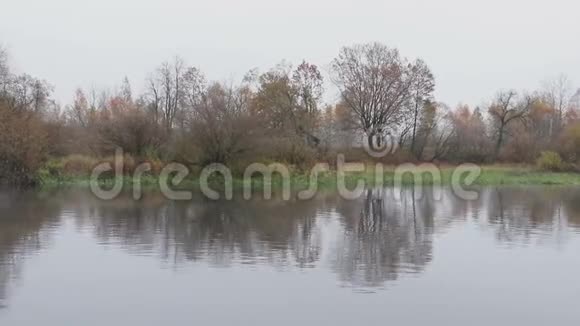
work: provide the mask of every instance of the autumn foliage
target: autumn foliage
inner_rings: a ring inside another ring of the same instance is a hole
[[[386,163],[418,162],[481,163],[505,162],[554,165],[556,154],[562,161],[558,169],[576,169],[580,159],[580,119],[578,103],[580,97],[563,77],[543,88],[533,92],[499,91],[488,103],[473,107],[461,104],[453,108],[435,99],[436,75],[423,60],[404,57],[398,50],[379,43],[370,43],[342,48],[330,65],[330,80],[325,80],[317,65],[305,61],[295,66],[285,61],[266,71],[251,70],[239,83],[208,81],[202,71],[179,58],[165,62],[151,72],[140,92],[135,94],[127,78],[110,90],[77,90],[68,105],[57,105],[52,99],[52,86],[31,76],[11,74],[4,52],[0,51],[0,183],[34,183],[36,173],[44,164],[44,171],[84,175],[99,161],[107,160],[118,147],[124,150],[129,167],[142,162],[153,162],[157,171],[163,162],[175,161],[199,168],[211,163],[221,163],[237,169],[254,162],[283,162],[303,171],[318,161],[334,162],[338,153],[346,154],[348,160],[381,160]],[[363,149],[363,144],[374,139],[381,143],[390,142],[398,152],[382,158],[370,157]],[[337,86],[338,96],[329,102],[324,88],[330,82]]]
[[[0,183],[15,185],[20,184],[30,185],[35,182],[34,174],[41,165],[46,157],[48,145],[46,125],[36,114],[24,111],[17,111],[13,110],[7,105],[0,102]]]

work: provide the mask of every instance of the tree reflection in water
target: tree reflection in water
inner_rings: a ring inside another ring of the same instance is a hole
[[[338,207],[344,222],[344,235],[337,239],[337,248],[333,264],[333,268],[343,282],[358,286],[371,287],[381,286],[386,281],[395,280],[401,272],[421,272],[431,260],[434,217],[434,209],[431,195],[427,195],[421,200],[415,200],[415,192],[413,188],[401,190],[402,195],[400,201],[396,201],[381,190],[368,190],[363,199],[345,205],[354,206],[358,214],[353,214],[352,207],[345,211]]]
[[[173,269],[196,262],[204,262],[216,267],[251,264],[271,266],[279,270],[309,269],[313,268],[330,269],[344,285],[358,287],[380,287],[402,275],[422,273],[433,259],[434,235],[448,231],[458,224],[472,223],[485,233],[490,231],[498,241],[507,245],[541,244],[547,241],[565,242],[570,232],[577,233],[580,229],[580,190],[563,188],[483,188],[479,200],[468,202],[457,198],[446,188],[441,200],[435,200],[429,190],[419,197],[413,188],[402,188],[400,199],[394,200],[391,190],[369,190],[358,200],[345,200],[333,193],[322,193],[310,201],[259,200],[210,201],[199,197],[189,202],[171,202],[156,194],[150,194],[140,201],[133,201],[129,195],[110,201],[101,201],[82,191],[61,192],[54,194],[30,194],[0,193],[0,305],[6,299],[8,287],[18,275],[26,258],[49,246],[51,235],[58,232],[66,220],[80,230],[89,230],[102,245],[118,248],[134,254],[156,257]]]
[[[51,200],[45,198],[51,194],[17,193],[0,192],[0,308],[4,308],[10,284],[14,282],[20,275],[26,258],[37,253],[50,245],[50,240],[54,230],[58,228],[59,222],[60,207]]]

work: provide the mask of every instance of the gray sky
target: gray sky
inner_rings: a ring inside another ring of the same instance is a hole
[[[284,1],[262,0],[156,0],[152,1],[122,0],[81,1],[77,0],[14,0],[3,4],[0,13],[0,43],[8,48],[15,69],[50,81],[56,88],[56,97],[62,103],[70,101],[76,87],[105,87],[119,85],[124,76],[128,76],[136,92],[140,90],[147,75],[163,61],[179,55],[191,65],[200,67],[210,79],[226,80],[239,79],[251,68],[267,69],[284,59],[296,64],[305,59],[326,69],[341,46],[370,41],[378,41],[399,49],[403,55],[412,58],[421,57],[429,64],[437,78],[437,98],[451,105],[459,103],[478,104],[487,100],[499,90],[507,88],[536,89],[544,79],[564,73],[580,88],[580,3],[576,0],[495,0],[479,1],[457,0],[397,0],[389,1],[367,0],[300,0]]]

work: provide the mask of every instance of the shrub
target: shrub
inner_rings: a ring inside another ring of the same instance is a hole
[[[541,170],[550,171],[561,171],[565,169],[564,163],[562,159],[558,153],[550,151],[543,151],[537,161],[537,165]]]
[[[150,173],[154,175],[159,175],[164,167],[165,167],[165,163],[163,161],[156,159],[149,159],[143,162],[144,163],[148,163],[151,165],[151,169]]]
[[[97,161],[90,157],[82,155],[78,155],[70,155],[65,157],[60,160],[60,164],[62,168],[61,175],[77,176],[81,176],[90,175],[93,168],[97,165]]]
[[[122,162],[123,166],[123,171],[122,171],[124,175],[129,175],[133,174],[138,164],[135,159],[131,154],[125,153],[123,157],[123,161]],[[102,160],[98,161],[98,163],[93,166],[93,167],[101,163],[109,163],[112,168],[116,167],[116,161],[115,156],[108,156]]]
[[[136,156],[143,156],[158,148],[163,141],[164,136],[161,131],[161,127],[157,124],[152,116],[142,107],[130,101],[117,97],[109,99],[108,108],[100,112],[96,119],[95,124],[100,141],[100,153],[111,152],[117,148],[121,148],[126,152]]]
[[[37,182],[35,173],[41,165],[46,157],[48,145],[47,142],[45,125],[38,115],[32,112],[22,111],[11,109],[0,102],[0,183],[15,185],[32,185]]]
[[[525,129],[521,128],[515,130],[513,134],[500,151],[499,159],[504,162],[517,163],[533,163],[535,158],[537,158],[540,152],[538,149],[538,141],[531,136]]]
[[[282,162],[296,167],[301,170],[305,170],[310,168],[316,163],[317,155],[316,150],[306,144],[300,139],[297,137],[288,137],[286,138],[278,138],[270,145],[274,145],[270,150],[271,155],[270,159],[277,162]]]
[[[83,177],[90,176],[94,168],[101,163],[108,163],[114,168],[116,160],[114,156],[109,156],[102,159],[77,154],[73,154],[60,158],[47,161],[39,171],[42,177],[62,178],[63,177]],[[163,162],[153,159],[152,160],[138,161],[129,154],[125,154],[123,158],[123,175],[129,175],[133,174],[137,166],[141,163],[150,163],[152,167],[151,173],[158,174],[163,166]]]
[[[570,162],[578,162],[580,159],[580,123],[573,123],[566,127],[561,136],[559,140],[559,151],[566,160]]]

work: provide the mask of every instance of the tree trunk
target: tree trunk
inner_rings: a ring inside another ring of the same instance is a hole
[[[503,140],[505,126],[503,125],[502,125],[499,130],[498,138],[496,144],[494,154],[494,162],[499,156],[499,155]]]

